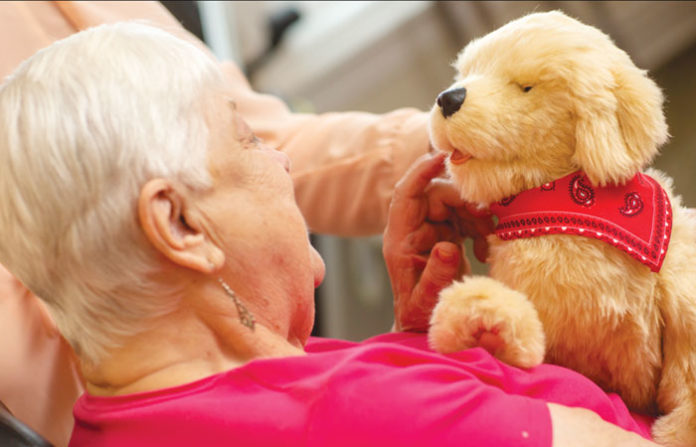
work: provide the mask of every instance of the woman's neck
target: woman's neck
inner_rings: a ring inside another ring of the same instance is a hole
[[[241,324],[235,311],[209,312],[184,306],[178,311],[157,319],[148,330],[130,338],[124,345],[111,351],[108,356],[97,365],[83,364],[82,370],[88,393],[100,396],[111,396],[150,391],[184,384],[241,366],[256,358],[303,355],[304,351],[297,342],[292,343],[275,332],[262,320],[257,322],[253,330]]]

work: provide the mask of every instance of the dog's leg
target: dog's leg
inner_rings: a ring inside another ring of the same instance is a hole
[[[657,398],[660,411],[666,414],[658,419],[653,427],[653,436],[658,443],[667,446],[696,446],[696,350],[696,331],[693,327],[696,323],[696,301],[688,300],[683,297],[676,298],[672,296],[664,299],[661,308],[665,326],[663,330],[663,366]]]
[[[542,363],[545,353],[545,339],[542,325],[535,309],[524,294],[511,289],[496,280],[486,277],[470,277],[461,282],[456,282],[441,292],[438,303],[433,312],[429,334],[429,341],[432,348],[440,352],[449,353],[464,349],[480,346],[488,349],[498,358],[512,365],[522,367],[532,367]]]
[[[659,171],[649,169],[648,173],[659,181],[668,192],[672,203],[673,223],[670,248],[660,273],[661,286],[659,304],[663,327],[662,332],[662,369],[657,391],[657,401],[659,410],[666,415],[659,418],[653,426],[653,436],[658,443],[667,446],[696,446],[696,261],[696,213],[681,206],[681,198],[672,194],[671,180]]]

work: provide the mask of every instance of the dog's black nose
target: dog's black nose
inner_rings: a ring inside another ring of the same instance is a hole
[[[446,118],[452,115],[458,111],[465,100],[467,91],[464,87],[448,90],[447,90],[439,94],[436,101],[441,110],[442,115]]]

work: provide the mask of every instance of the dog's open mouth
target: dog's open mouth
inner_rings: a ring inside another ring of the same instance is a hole
[[[453,164],[457,165],[465,163],[467,161],[472,158],[472,154],[464,153],[459,150],[455,149],[450,156],[450,162]]]

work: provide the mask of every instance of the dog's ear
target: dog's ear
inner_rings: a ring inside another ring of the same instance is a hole
[[[618,70],[614,72],[616,88],[614,93],[617,99],[617,115],[624,142],[630,156],[639,163],[639,169],[646,167],[657,154],[659,149],[669,138],[668,129],[663,110],[663,93],[654,81],[650,79],[645,71],[631,65],[628,69]]]
[[[657,153],[658,149],[668,138],[667,127],[662,109],[663,97],[661,90],[644,72],[636,67],[629,60],[619,65],[620,69],[608,70],[603,73],[609,82],[594,83],[595,92],[585,91],[582,99],[577,102],[576,149],[573,160],[586,173],[593,184],[621,183],[629,179],[648,164]]]

